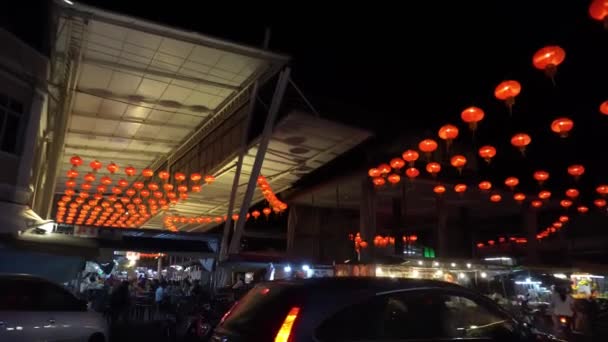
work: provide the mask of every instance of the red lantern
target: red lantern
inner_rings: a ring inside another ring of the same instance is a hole
[[[554,120],[551,125],[551,130],[556,133],[561,137],[563,138],[567,137],[569,133],[572,129],[574,125],[574,124],[572,120],[568,118],[559,118],[555,120]]]
[[[93,173],[89,173],[84,176],[84,180],[87,182],[91,182],[90,183],[94,182],[96,178],[94,174]]]
[[[412,235],[410,236],[409,237],[409,241],[414,242],[416,242],[418,239],[417,235]]]
[[[484,243],[478,243],[476,244],[477,248],[483,248],[484,247]]]
[[[112,193],[116,194],[117,195],[121,194],[122,193],[122,189],[120,187],[114,186],[112,189]]]
[[[565,193],[568,198],[574,199],[578,197],[580,193],[579,192],[577,189],[567,189]]]
[[[568,207],[572,206],[573,202],[571,200],[565,199],[560,201],[560,205],[564,208],[570,208]]]
[[[480,190],[486,191],[491,189],[492,187],[492,186],[491,182],[487,181],[481,181],[478,186]]]
[[[397,174],[390,174],[387,178],[389,182],[390,183],[394,185],[395,184],[399,183],[400,179],[400,176]]]
[[[565,58],[565,51],[561,47],[557,46],[548,46],[542,48],[535,53],[533,57],[533,64],[537,69],[542,70],[553,80],[557,70],[557,66],[563,62]]]
[[[163,190],[164,188],[165,192],[169,192],[173,190],[174,188],[174,186],[173,185],[169,183],[165,183],[164,185],[163,183]]]
[[[391,167],[387,164],[381,164],[378,166],[378,170],[379,170],[381,174],[385,175],[391,172]]]
[[[385,182],[384,178],[380,177],[376,177],[372,179],[372,181],[374,185],[379,187],[384,185],[385,183]]]
[[[104,185],[110,185],[112,183],[112,179],[108,176],[105,176],[100,179],[100,183]]]
[[[457,193],[464,193],[466,191],[467,187],[465,184],[456,184],[454,187],[454,191]]]
[[[190,179],[194,182],[199,182],[202,178],[201,174],[199,173],[193,173],[190,175]]]
[[[450,161],[451,165],[457,169],[458,169],[459,172],[461,172],[463,167],[466,165],[467,161],[466,157],[465,157],[461,155],[456,155],[452,157]]]
[[[92,170],[97,171],[102,168],[102,163],[96,160],[90,162],[90,166]]]
[[[521,202],[525,200],[526,199],[526,195],[522,193],[515,193],[513,196],[514,200],[518,202]]]
[[[502,196],[499,194],[494,194],[490,196],[490,201],[496,203],[501,201],[502,200]]]
[[[438,135],[441,139],[445,140],[448,145],[449,146],[452,140],[456,139],[459,133],[459,131],[457,127],[453,125],[448,124],[441,127],[438,132]]]
[[[159,185],[155,183],[151,182],[149,184],[148,182],[147,188],[151,191],[157,191],[159,189]]]
[[[541,170],[534,172],[533,177],[539,184],[540,185],[542,185],[548,178],[549,180],[549,173],[545,171]]]
[[[106,166],[107,170],[112,174],[113,174],[119,170],[119,167],[114,163],[112,162]]]
[[[564,215],[563,215],[559,217],[559,221],[563,223],[565,223],[569,221],[569,217]]]
[[[551,196],[551,192],[545,190],[540,192],[539,191],[538,197],[543,200],[549,199]]]
[[[602,199],[598,199],[594,200],[594,205],[599,208],[602,208],[606,206],[606,200]]]
[[[496,155],[496,150],[493,146],[489,145],[487,145],[481,147],[478,152],[480,157],[484,159],[487,163],[490,163],[492,158]]]
[[[446,190],[445,186],[441,185],[438,185],[434,187],[433,192],[439,195],[444,194]]]
[[[170,177],[170,175],[168,171],[163,170],[163,171],[158,172],[158,176],[161,180],[165,181],[169,179]]]
[[[264,208],[262,211],[266,217],[268,217],[272,211],[271,210],[270,208]]]
[[[390,162],[390,166],[394,169],[396,170],[400,170],[405,164],[404,160],[400,158],[393,158]]]
[[[575,180],[578,180],[579,177],[584,174],[585,170],[584,166],[575,164],[568,167],[568,174],[569,174],[575,178]]]
[[[426,165],[426,171],[430,173],[434,177],[440,172],[441,168],[440,164],[436,162],[431,162]]]
[[[542,202],[539,200],[534,200],[531,202],[531,206],[535,208],[540,208],[542,206]]]
[[[185,180],[186,178],[185,174],[181,173],[182,172],[178,172],[174,174],[174,177],[176,181],[181,182]]]
[[[177,189],[179,190],[177,191],[183,193],[188,191],[188,187],[185,185],[179,185]]]
[[[117,185],[123,188],[128,186],[129,184],[129,182],[128,181],[124,179],[120,179],[117,183]]]
[[[373,178],[382,176],[381,175],[381,173],[379,169],[375,168],[370,168],[368,172],[368,175]]]
[[[72,169],[68,170],[66,174],[68,178],[77,178],[79,174],[76,170]]]
[[[504,184],[512,190],[519,184],[519,182],[518,178],[514,177],[509,177],[505,180]]]
[[[463,110],[461,114],[461,118],[464,122],[468,124],[471,131],[475,131],[477,128],[478,122],[479,122],[484,119],[485,114],[483,110],[477,107],[472,106]]]
[[[138,181],[133,183],[133,187],[137,190],[142,190],[144,187],[145,186],[143,182]]]
[[[608,30],[608,0],[593,0],[589,7],[589,13],[592,18],[596,20],[604,22],[604,27]]]
[[[434,140],[430,139],[425,139],[420,142],[418,146],[420,150],[420,151],[424,152],[427,156],[427,159],[430,155],[430,154],[436,150],[438,146],[437,144]]]
[[[76,156],[71,157],[70,160],[70,164],[75,168],[76,168],[81,165],[82,165],[83,161],[81,157],[74,155]]]
[[[72,188],[76,186],[76,182],[73,180],[68,180],[67,182],[66,180],[66,184],[65,182],[67,188]]]
[[[596,192],[601,195],[604,196],[608,195],[608,185],[601,185],[596,188]]]
[[[410,166],[412,166],[415,161],[419,158],[419,155],[417,151],[413,150],[406,150],[402,155],[403,160],[404,160],[409,163]]]
[[[140,196],[144,198],[146,198],[150,196],[150,191],[145,189],[144,189],[140,191]]]
[[[512,80],[508,80],[500,83],[496,88],[494,93],[496,98],[505,102],[508,108],[510,113],[515,102],[515,98],[521,91],[521,85],[518,81]]]
[[[605,115],[608,115],[608,100],[602,103],[599,108],[600,112]]]
[[[589,208],[585,206],[579,206],[577,209],[578,212],[582,214],[584,214],[588,212]]]
[[[552,225],[554,228],[559,229],[563,227],[563,224],[560,222],[554,222]]]
[[[411,167],[407,169],[406,172],[405,171],[407,177],[411,180],[415,179],[419,174],[420,173],[419,170],[413,167]]]
[[[193,192],[200,192],[202,190],[202,186],[198,184],[194,184],[196,185],[192,185],[191,190]]]
[[[260,212],[257,210],[253,210],[251,214],[254,218],[254,219],[258,220],[256,219],[260,216]]]
[[[127,196],[131,197],[135,195],[136,194],[136,190],[132,188],[129,189],[125,191],[127,192],[124,192],[128,195]]]
[[[522,133],[518,133],[513,136],[511,140],[511,144],[515,147],[517,148],[524,154],[526,147],[530,144],[531,140],[530,136],[528,134]]]
[[[148,168],[144,168],[142,171],[142,176],[145,178],[149,178],[153,177],[154,173],[154,171],[152,169]]]
[[[494,244],[495,246],[495,241],[493,240],[488,240],[488,244],[493,246]]]
[[[210,184],[214,182],[215,181],[215,177],[211,175],[207,175],[204,177],[204,181],[206,184]]]
[[[134,167],[130,166],[129,166],[125,168],[125,174],[129,177],[134,176],[136,173],[136,169]]]

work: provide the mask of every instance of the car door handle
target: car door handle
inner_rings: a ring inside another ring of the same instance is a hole
[[[54,318],[51,318],[46,321],[50,324],[55,324],[56,322]]]

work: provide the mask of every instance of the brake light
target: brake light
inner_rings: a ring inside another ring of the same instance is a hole
[[[281,327],[278,332],[273,342],[288,342],[290,337],[293,326],[297,317],[299,313],[300,309],[299,307],[293,307],[288,313],[283,322]]]

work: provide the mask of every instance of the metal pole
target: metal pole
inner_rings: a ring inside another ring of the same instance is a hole
[[[274,124],[275,119],[278,113],[280,105],[288,83],[290,75],[290,68],[286,67],[280,74],[270,108],[268,114],[254,163],[252,169],[247,187],[240,210],[239,217],[233,237],[230,244],[229,253],[238,253],[246,219],[245,218],[252,199],[253,195],[265,156]]]
[[[240,179],[244,156],[247,150],[248,134],[250,128],[251,118],[253,116],[259,85],[257,81],[256,81],[253,86],[252,92],[251,93],[249,106],[244,125],[244,130],[242,134],[239,150],[239,154],[235,172],[227,214],[227,219],[224,225],[223,235],[220,247],[219,260],[224,261],[227,257],[229,237],[230,236],[231,216],[233,211]]]

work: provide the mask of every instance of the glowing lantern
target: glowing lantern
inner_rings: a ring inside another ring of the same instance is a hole
[[[174,177],[176,181],[181,182],[185,180],[186,178],[185,174],[181,173],[182,172],[178,172],[174,174]]]
[[[514,200],[518,202],[521,202],[525,200],[526,199],[526,195],[522,193],[515,193],[513,196]]]
[[[598,199],[594,200],[594,205],[599,208],[602,208],[606,206],[606,200],[602,199]]]
[[[608,185],[601,185],[596,188],[596,192],[601,195],[604,196],[608,195]]]
[[[179,193],[180,192],[186,192],[188,191],[188,187],[185,185],[179,185],[177,189]]]
[[[135,195],[136,194],[136,190],[132,188],[129,189],[125,191],[127,192],[124,192],[128,195],[127,196],[131,197]]]
[[[379,187],[384,185],[385,183],[385,179],[381,177],[376,177],[372,179],[372,181],[374,185]]]
[[[602,103],[599,108],[600,112],[605,115],[608,115],[608,100]]]
[[[531,140],[530,136],[527,134],[523,133],[519,133],[514,135],[511,139],[511,143],[512,145],[520,150],[523,155],[528,144],[530,144]]]
[[[521,91],[521,85],[518,81],[512,80],[508,80],[500,83],[496,88],[494,94],[497,99],[504,101],[509,109],[510,114],[512,111],[512,107],[515,102],[515,98]]]
[[[574,199],[578,197],[579,195],[579,191],[576,189],[567,189],[565,193],[568,198]]]
[[[461,114],[461,118],[464,122],[468,124],[471,131],[475,131],[477,128],[478,122],[479,122],[484,119],[485,114],[483,110],[477,107],[472,106],[463,110]]]
[[[582,214],[584,214],[588,212],[589,208],[585,206],[579,206],[577,209],[578,212]]]
[[[482,190],[486,191],[491,189],[492,187],[492,186],[491,182],[487,181],[481,181],[478,186],[480,190]]]
[[[457,127],[453,125],[448,124],[441,127],[438,132],[438,135],[441,139],[445,140],[448,146],[450,145],[452,140],[456,139],[459,133],[459,131]]]
[[[436,142],[434,140],[430,139],[425,139],[420,142],[418,146],[420,150],[420,151],[424,152],[428,160],[428,158],[430,158],[431,153],[435,151],[436,150],[438,146]]]
[[[487,145],[481,147],[478,152],[480,157],[484,159],[487,163],[490,163],[492,158],[496,155],[496,150],[493,146]]]
[[[464,193],[466,191],[467,187],[465,184],[456,184],[454,187],[454,191],[457,193]]]
[[[605,28],[608,29],[608,0],[593,0],[589,7],[589,13],[592,18],[599,21],[603,22]]]
[[[90,183],[94,182],[96,178],[94,174],[93,173],[89,173],[84,176],[84,180],[87,182],[91,182]]]
[[[112,179],[108,176],[105,176],[100,179],[100,183],[104,185],[110,185],[112,183]]]
[[[154,171],[152,169],[148,168],[144,168],[141,173],[144,178],[149,178],[153,177],[154,173]]]
[[[166,194],[169,199],[173,199],[177,197],[177,194],[174,192],[167,192]]]
[[[143,182],[138,181],[133,183],[133,187],[137,190],[142,190],[144,187],[145,186]]]
[[[116,194],[117,195],[121,194],[122,193],[122,189],[120,187],[116,187],[116,186],[112,188],[112,193]]]
[[[444,193],[445,193],[446,189],[445,186],[441,185],[436,185],[433,190],[436,194],[440,195]]]
[[[539,184],[540,185],[542,185],[548,178],[549,180],[549,173],[545,171],[541,170],[534,172],[533,177]]]
[[[260,212],[258,210],[254,210],[251,214],[254,218],[256,221],[257,219],[260,215]]]
[[[493,240],[488,240],[488,244],[492,246],[493,245],[495,245],[495,241]]]
[[[460,155],[456,155],[451,158],[450,162],[453,167],[457,168],[459,172],[461,172],[463,167],[466,165],[467,160],[464,156]]]
[[[389,183],[393,184],[393,185],[398,183],[400,180],[400,176],[397,174],[390,174],[387,178],[387,179],[389,182]]]
[[[565,51],[561,47],[557,46],[546,46],[537,51],[533,56],[533,64],[536,68],[545,72],[548,77],[554,82],[555,74],[557,70],[557,66],[563,62],[565,58]]]
[[[119,167],[114,163],[112,162],[106,166],[107,170],[112,174],[113,174],[119,170]]]
[[[551,192],[545,190],[540,192],[539,191],[538,197],[543,200],[549,199],[551,196]]]
[[[65,189],[64,194],[68,196],[72,196],[76,193],[75,192],[73,189],[67,188],[69,189]],[[75,183],[74,181],[74,185],[75,187]]]
[[[165,183],[164,185],[163,183],[163,190],[164,188],[165,192],[169,192],[173,190],[174,188],[174,186],[173,185],[169,183]]]
[[[76,182],[73,180],[69,180],[65,182],[66,186],[66,187],[71,188],[75,187],[76,186]]]
[[[83,161],[81,157],[74,155],[76,156],[71,157],[70,159],[70,163],[73,167],[77,168],[78,166],[82,165]]]
[[[411,180],[415,179],[419,174],[420,173],[419,170],[413,167],[411,167],[407,169],[405,173],[407,177]]]
[[[266,217],[268,217],[272,211],[271,210],[270,208],[264,208],[262,211]]]
[[[570,208],[568,207],[572,206],[573,202],[571,200],[565,199],[560,201],[560,205],[565,208]]]
[[[190,175],[190,179],[195,182],[199,182],[202,178],[201,174],[199,173],[193,173]]]
[[[368,172],[368,175],[373,178],[376,177],[380,177],[381,175],[381,173],[379,169],[375,168],[370,168]]]
[[[568,174],[569,174],[574,177],[575,180],[578,180],[579,177],[584,174],[585,170],[584,166],[580,165],[572,165],[568,167]]]
[[[123,187],[123,188],[128,186],[129,184],[129,182],[128,181],[124,179],[120,179],[117,183],[118,186]]]
[[[68,170],[66,174],[68,178],[74,178],[78,177],[79,173],[75,170],[72,169]]]
[[[198,184],[194,184],[196,185],[192,185],[191,189],[193,193],[194,192],[200,192],[202,190],[202,186]]]
[[[215,181],[215,177],[211,175],[207,175],[204,177],[204,181],[206,184],[210,184],[214,182]]]
[[[542,202],[539,200],[534,200],[531,202],[531,206],[535,208],[540,208],[542,206]]]
[[[569,221],[569,217],[564,215],[563,215],[559,217],[559,221],[563,223],[565,223]]]
[[[509,177],[504,181],[505,185],[509,187],[512,191],[519,183],[519,182],[518,178],[514,177]]]
[[[403,160],[400,158],[394,158],[390,161],[390,165],[393,169],[398,170],[400,170],[405,164],[404,160]]]
[[[232,217],[231,217],[233,221],[237,221],[239,217],[239,215],[237,214],[233,214]]]
[[[404,160],[409,163],[409,164],[411,167],[414,163],[419,157],[419,155],[417,151],[413,150],[406,150],[402,155],[403,160]]]
[[[97,160],[93,160],[95,161],[91,161],[89,165],[90,165],[91,169],[96,172],[97,171],[102,168],[102,163]]]
[[[387,164],[381,164],[378,166],[378,170],[380,170],[380,173],[384,175],[390,173],[391,169],[391,167]]]
[[[494,194],[490,196],[490,201],[496,203],[501,201],[502,200],[502,196],[499,194]]]
[[[426,171],[432,175],[433,176],[435,176],[440,172],[441,168],[440,164],[436,162],[431,162],[426,165]]]
[[[484,247],[484,243],[477,243],[477,248],[483,248]]]
[[[125,168],[125,174],[129,177],[134,176],[136,173],[136,169],[134,167],[130,166],[129,166]]]
[[[152,191],[157,191],[159,189],[159,185],[155,183],[151,182],[152,183],[148,183],[147,188]]]
[[[140,191],[140,196],[144,198],[146,198],[150,196],[150,191],[145,189],[144,189]]]
[[[554,228],[559,229],[563,227],[563,224],[560,222],[554,222],[552,225]]]
[[[556,133],[561,137],[563,138],[567,137],[569,133],[572,129],[574,125],[574,124],[572,120],[568,118],[559,118],[555,120],[554,120],[551,125],[551,130]]]
[[[170,175],[168,171],[163,170],[163,171],[158,172],[158,176],[161,180],[166,181],[170,178]]]

